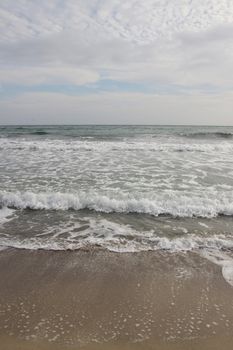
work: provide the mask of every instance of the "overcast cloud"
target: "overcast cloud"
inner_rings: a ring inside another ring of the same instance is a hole
[[[233,1],[229,0],[91,0],[16,0],[1,0],[0,5],[0,124],[70,123],[77,124],[93,123],[182,124],[233,124]]]

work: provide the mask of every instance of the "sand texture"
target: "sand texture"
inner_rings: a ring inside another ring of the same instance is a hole
[[[205,350],[233,350],[233,288],[223,278],[220,267],[195,253],[177,254],[162,252],[153,252],[121,254],[98,250],[68,252],[32,251],[11,249],[0,252],[0,350],[84,349],[123,350],[139,349],[172,350],[192,349]]]

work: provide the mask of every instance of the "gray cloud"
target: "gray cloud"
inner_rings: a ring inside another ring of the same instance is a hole
[[[52,124],[68,122],[74,124],[95,124],[99,123],[106,124],[190,124],[200,124],[204,125],[208,124],[217,125],[221,124],[232,125],[233,93],[218,94],[205,96],[199,93],[186,95],[185,99],[182,95],[171,96],[151,94],[147,95],[140,93],[118,93],[101,93],[83,96],[72,96],[53,93],[28,93],[13,98],[0,101],[1,119],[2,124],[38,124],[38,120],[42,124]]]

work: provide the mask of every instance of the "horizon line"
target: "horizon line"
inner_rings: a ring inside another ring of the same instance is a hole
[[[232,125],[222,124],[223,125],[215,124],[104,124],[100,123],[98,124],[92,123],[88,123],[90,124],[0,124],[0,127],[13,127],[17,126],[18,127],[39,126],[43,126],[47,127],[52,126],[156,126],[161,127],[159,126],[168,127],[170,126],[175,127],[199,127],[197,126],[204,127],[233,127],[233,123]]]

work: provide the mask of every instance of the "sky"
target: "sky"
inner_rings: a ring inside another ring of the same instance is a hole
[[[178,124],[233,125],[233,0],[227,0],[48,0],[0,0],[0,124]]]

